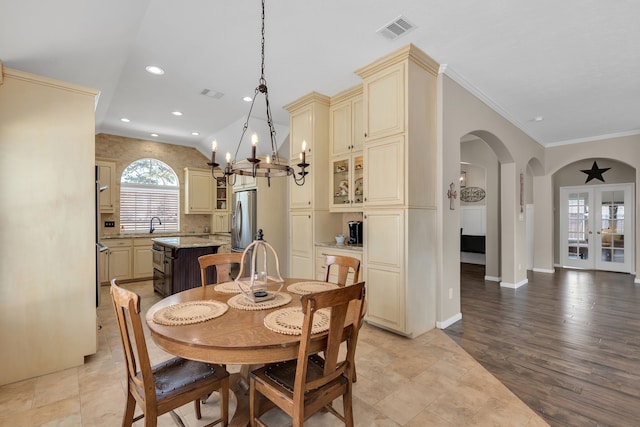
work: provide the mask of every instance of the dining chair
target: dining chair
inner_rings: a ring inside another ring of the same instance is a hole
[[[349,269],[353,269],[353,283],[357,283],[359,278],[360,262],[358,259],[349,256],[331,255],[325,255],[324,259],[325,275],[324,282],[329,282],[331,271],[337,270],[338,274],[336,284],[342,286],[346,285]]]
[[[355,350],[363,311],[365,291],[365,282],[326,291],[301,296],[303,318],[302,329],[297,359],[284,362],[269,364],[250,373],[250,422],[252,427],[265,425],[259,418],[261,414],[257,413],[259,394],[272,402],[291,417],[293,427],[301,427],[306,420],[318,411],[325,409],[332,413],[350,427],[354,425],[352,405],[352,371],[354,366]],[[322,350],[324,357],[320,357],[316,352],[310,350],[314,314],[321,309],[330,309],[329,324]],[[344,414],[340,414],[332,407],[332,402],[341,395],[343,399]],[[351,345],[347,347],[346,355],[339,352],[340,346],[346,339],[350,340]],[[351,312],[352,319],[347,319],[350,303],[356,309]],[[345,320],[351,320],[350,326],[345,328]]]
[[[353,278],[352,283],[357,283],[359,278],[360,262],[357,258],[347,256],[333,255],[325,255],[324,261],[325,275],[324,282],[330,282],[330,274],[332,270],[337,270],[338,274],[336,283],[340,286],[346,286],[348,274],[350,269],[353,270]],[[357,382],[357,376],[355,367],[354,365],[353,374],[353,382]],[[346,345],[350,345],[348,341]]]
[[[216,283],[222,283],[232,281],[231,270],[233,264],[240,264],[242,257],[242,252],[234,252],[232,253],[219,253],[204,255],[198,257],[201,273],[201,282],[203,287],[208,285],[206,277],[207,269],[212,266],[215,266],[216,272]]]
[[[219,365],[193,361],[176,357],[151,367],[140,315],[140,297],[135,293],[117,286],[116,279],[112,279],[110,292],[117,319],[125,356],[127,375],[127,399],[122,425],[129,426],[140,419],[145,418],[145,426],[157,426],[157,417],[169,412],[176,424],[183,425],[179,416],[175,413],[175,409],[193,401],[197,419],[201,419],[200,399],[206,398],[214,391],[220,391],[220,418],[207,425],[212,426],[220,423],[224,426],[228,426],[229,373]],[[141,407],[143,413],[134,419],[136,403]]]

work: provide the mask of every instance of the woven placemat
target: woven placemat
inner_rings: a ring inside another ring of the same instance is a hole
[[[254,303],[249,300],[241,293],[230,298],[227,302],[233,308],[245,310],[262,310],[274,308],[288,304],[292,298],[290,294],[278,292],[274,299],[261,302]]]
[[[289,307],[280,309],[268,314],[264,319],[264,325],[269,329],[275,332],[287,335],[301,335],[301,329],[304,318],[301,307]],[[329,309],[319,309],[314,315],[312,327],[312,333],[315,334],[328,330],[330,321],[330,313]]]
[[[326,282],[316,281],[310,281],[306,282],[298,282],[288,286],[287,291],[295,294],[302,295],[318,292],[320,292],[338,288],[338,285]]]
[[[214,290],[218,292],[230,294],[238,294],[241,292],[238,286],[239,286],[237,282],[233,281],[229,281],[231,282],[225,282],[214,286]],[[249,287],[245,286],[244,288],[247,292],[249,291]]]
[[[222,302],[210,300],[205,300],[201,301],[192,301],[181,303],[166,307],[154,313],[153,320],[156,323],[169,326],[185,325],[203,322],[218,317],[225,313],[228,309],[228,305]]]

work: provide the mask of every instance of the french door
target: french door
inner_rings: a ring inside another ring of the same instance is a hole
[[[560,215],[560,249],[562,266],[632,273],[634,258],[634,221],[633,184],[613,184],[609,185],[569,187],[560,187],[561,210]]]

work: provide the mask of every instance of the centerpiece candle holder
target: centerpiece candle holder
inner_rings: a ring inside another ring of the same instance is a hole
[[[246,299],[254,303],[266,301],[274,299],[284,286],[284,281],[280,275],[279,266],[279,260],[275,249],[267,242],[263,238],[263,231],[259,229],[255,239],[243,252],[240,264],[240,270],[235,281],[240,291]],[[275,260],[275,275],[269,275],[267,268],[268,250],[270,250]],[[251,269],[249,277],[245,277],[245,270],[247,256],[251,256]],[[277,290],[268,290],[275,288],[277,285]]]

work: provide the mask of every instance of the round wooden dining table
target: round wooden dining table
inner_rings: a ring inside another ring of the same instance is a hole
[[[214,300],[225,302],[236,294],[217,292],[214,284],[187,290],[167,297],[156,303],[147,311],[146,319],[153,341],[163,350],[173,355],[188,359],[219,364],[239,364],[245,367],[240,373],[231,375],[231,389],[235,395],[237,406],[230,425],[248,425],[248,395],[246,376],[250,365],[257,365],[295,359],[299,348],[299,336],[274,332],[264,325],[264,317],[273,311],[287,307],[300,306],[300,295],[291,294],[291,300],[288,304],[270,309],[260,310],[246,310],[230,307],[223,315],[203,322],[177,326],[169,326],[156,323],[153,319],[155,313],[163,308],[190,301]],[[326,344],[325,333],[319,333],[312,339],[311,350],[319,353]],[[281,292],[286,292],[287,286],[297,282],[310,280],[286,278]],[[347,319],[354,318],[348,314]]]

